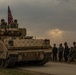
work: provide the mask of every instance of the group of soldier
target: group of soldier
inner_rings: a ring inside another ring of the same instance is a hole
[[[16,19],[14,20],[15,21],[9,24],[7,24],[7,21],[6,23],[4,19],[1,19],[0,28],[4,29],[9,28],[18,28],[18,24]]]
[[[69,48],[67,42],[65,42],[64,45],[64,47],[62,43],[58,45],[60,46],[57,48],[55,43],[54,46],[52,48],[52,54],[53,56],[52,57],[53,61],[58,61],[59,59],[59,62],[66,61],[64,62],[69,62],[74,61],[75,58],[76,60],[76,42],[73,42],[73,47]]]

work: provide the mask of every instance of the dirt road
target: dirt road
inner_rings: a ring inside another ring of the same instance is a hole
[[[20,67],[20,69],[25,70],[33,71],[38,72],[49,74],[58,75],[76,75],[76,65],[74,64],[60,63],[50,62],[41,67],[36,66],[26,67]]]

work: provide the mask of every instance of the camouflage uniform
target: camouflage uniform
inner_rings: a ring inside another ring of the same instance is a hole
[[[1,23],[0,27],[3,29],[6,29],[7,25],[7,24],[4,19],[1,19]]]
[[[72,56],[75,60],[76,58],[76,43],[75,46],[73,48],[73,54]]]
[[[64,48],[63,48],[62,44],[60,44],[58,49],[59,51],[58,55],[59,57],[59,61],[61,62],[62,61]]]
[[[57,61],[57,48],[55,43],[54,46],[52,50],[53,56],[53,61]]]
[[[76,59],[76,42],[73,42],[74,47],[73,48],[72,52],[69,54],[68,59],[69,59],[68,62],[70,62],[75,59]]]
[[[13,23],[9,24],[9,28],[18,28],[18,24],[16,18]]]
[[[65,42],[64,45],[65,46],[64,51],[64,57],[65,61],[68,61],[68,57],[67,57],[69,53],[69,48],[67,44],[67,42]]]

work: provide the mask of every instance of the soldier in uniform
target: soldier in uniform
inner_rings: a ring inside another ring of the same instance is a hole
[[[0,24],[0,27],[2,30],[1,30],[1,35],[6,35],[7,34],[7,22],[6,23],[4,19],[1,19],[1,24]],[[3,31],[2,31],[3,30]],[[3,32],[4,31],[4,32]]]
[[[68,57],[69,61],[68,59],[68,62],[74,61],[75,58],[76,60],[76,42],[73,42],[73,45],[72,50]]]
[[[52,50],[53,56],[53,61],[57,61],[57,48],[55,43],[54,46]]]
[[[67,57],[69,53],[69,48],[67,44],[67,42],[65,42],[64,45],[65,46],[64,49],[64,58],[66,63],[68,61],[68,57]]]
[[[68,62],[69,62],[73,61],[74,63],[74,59],[72,58],[73,52],[73,47],[71,45],[70,51],[68,55]]]
[[[62,61],[64,48],[63,48],[62,44],[60,44],[58,49],[59,51],[58,55],[59,57],[59,62],[61,62]]]
[[[7,25],[7,24],[4,19],[1,19],[1,27],[2,29],[6,29]]]
[[[11,24],[11,28],[18,28],[18,23],[16,19],[15,19],[13,23]]]
[[[73,58],[76,59],[76,42],[73,42]]]

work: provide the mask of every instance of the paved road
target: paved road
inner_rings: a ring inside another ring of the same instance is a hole
[[[76,65],[64,63],[58,63],[50,62],[41,67],[34,66],[28,67],[20,67],[20,69],[32,71],[44,73],[56,75],[76,75]]]

